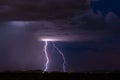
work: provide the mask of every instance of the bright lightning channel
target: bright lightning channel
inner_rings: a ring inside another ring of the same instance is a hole
[[[66,63],[66,60],[64,55],[58,48],[55,44],[56,43],[52,42],[54,48],[59,52],[62,57],[63,61],[63,72],[66,72],[66,65],[65,67]]]
[[[46,62],[44,71],[47,71],[48,69],[48,67],[49,59],[47,50],[48,42],[49,41],[45,40],[44,52],[45,52],[46,59],[47,61]]]
[[[47,48],[48,46],[48,41],[51,41],[53,46],[59,53],[62,57],[63,61],[63,72],[66,72],[66,65],[65,67],[66,63],[66,60],[64,55],[58,48],[53,41],[57,41],[54,39],[43,39],[41,40],[45,42],[44,51],[46,59],[45,67],[44,71],[47,71],[48,69],[49,60]]]

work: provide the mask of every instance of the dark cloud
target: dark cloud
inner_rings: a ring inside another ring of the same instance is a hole
[[[9,30],[14,30],[10,32],[16,31],[13,29],[15,28],[16,29],[20,28],[24,28],[24,30],[36,35],[36,36],[40,36],[40,38],[45,37],[52,37],[65,38],[62,40],[69,40],[71,37],[71,39],[75,40],[79,40],[78,41],[83,38],[86,37],[86,38],[89,37],[88,40],[90,37],[94,37],[93,38],[97,36],[106,36],[104,35],[108,36],[109,35],[118,33],[120,28],[119,29],[120,23],[118,22],[120,22],[119,18],[113,13],[111,12],[106,16],[104,17],[103,15],[99,13],[98,15],[95,14],[90,12],[90,13],[83,15],[74,15],[74,16],[67,19],[68,20],[63,20],[47,21],[48,20],[40,21],[10,21],[6,22],[4,21],[0,23],[1,27],[8,26],[14,26],[14,28],[9,28],[11,29]],[[69,38],[67,38],[68,36]],[[2,28],[1,29],[2,31]]]
[[[37,21],[15,21],[7,22],[6,25],[11,25],[15,27],[15,26],[19,28],[23,28],[27,31],[34,35],[35,36],[40,40],[44,38],[49,38],[58,39],[58,41],[77,41],[90,40],[99,39],[115,35],[119,35],[120,25],[120,21],[118,17],[112,12],[108,13],[108,15],[106,16],[102,16],[102,15],[100,12],[98,15],[91,12],[83,15],[75,15],[72,17],[70,17],[66,20],[57,20],[49,21],[45,20]],[[1,22],[1,24],[5,24],[5,22]]]
[[[48,19],[52,20],[50,19],[64,19],[70,16],[71,16],[76,13],[83,13],[87,11],[88,9],[87,1],[85,0],[11,0],[13,1],[5,0],[1,0],[0,5],[0,19],[5,20],[35,20]]]
[[[76,15],[72,17],[65,21],[52,21],[54,22],[46,21],[35,21],[31,22],[28,26],[28,30],[33,31],[33,33],[37,33],[35,34],[41,38],[39,39],[44,38],[57,38],[63,41],[75,41],[90,40],[103,38],[115,35],[119,35],[120,25],[120,21],[118,17],[113,13],[112,12],[108,13],[108,15],[104,17],[100,12],[98,15],[97,15],[91,12],[90,13],[83,15]]]

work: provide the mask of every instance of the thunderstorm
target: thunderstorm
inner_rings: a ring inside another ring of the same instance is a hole
[[[66,63],[66,60],[64,55],[55,44],[53,39],[53,42],[52,39],[43,39],[43,40],[45,43],[44,47],[44,51],[46,59],[45,67],[44,71],[48,71],[48,65],[50,60],[48,56],[48,50],[47,49],[48,45],[48,41],[51,42],[52,42],[53,47],[56,49],[61,56],[63,60],[63,65],[62,63],[63,67],[63,72],[66,72],[66,65],[65,67]]]

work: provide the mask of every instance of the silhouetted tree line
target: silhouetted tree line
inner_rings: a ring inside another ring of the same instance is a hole
[[[106,72],[102,71],[84,72],[65,72],[67,73],[61,72],[56,72],[58,71],[50,72],[45,72],[41,70],[30,70],[26,71],[8,71],[0,72],[0,80],[102,80],[100,79],[109,80],[113,80],[111,79],[115,80],[116,78],[119,79],[120,79],[120,74],[119,76],[120,71],[113,71],[111,72],[107,71],[109,72],[104,71]]]

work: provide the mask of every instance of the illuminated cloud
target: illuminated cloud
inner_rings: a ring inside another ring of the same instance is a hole
[[[87,14],[80,16],[82,15],[75,15],[75,16],[68,19],[69,20],[62,21],[64,20],[58,21],[49,21],[45,20],[37,21],[12,21],[0,23],[2,24],[12,26],[16,28],[16,27],[23,28],[25,32],[26,31],[35,36],[36,36],[37,40],[42,41],[43,39],[47,39],[57,41],[80,41],[89,40],[100,39],[106,37],[110,37],[108,36],[115,35],[117,33],[119,33],[120,27],[120,21],[118,17],[113,13],[111,12],[106,16],[105,17],[100,14],[97,15],[91,12]]]
[[[97,15],[93,13],[86,14],[82,16],[80,15],[75,15],[75,16],[71,18],[70,17],[68,21],[59,22],[58,20],[58,22],[42,21],[35,21],[29,24],[28,26],[28,30],[32,31],[36,35],[40,38],[39,39],[47,38],[52,39],[57,39],[57,41],[78,41],[91,40],[103,38],[108,37],[112,35],[114,35],[119,32],[120,28],[120,23],[119,23],[120,21],[118,17],[114,14],[110,12],[106,17],[105,15],[105,17],[100,14]]]

